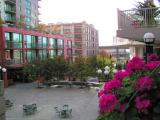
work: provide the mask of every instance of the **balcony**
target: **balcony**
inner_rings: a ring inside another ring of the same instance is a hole
[[[16,14],[16,9],[12,8],[5,8],[5,12],[13,14]]]
[[[5,46],[6,49],[13,49],[18,48],[22,48],[22,43],[10,41],[6,41]]]
[[[158,7],[156,8],[149,8],[137,9],[121,11],[120,10],[116,11],[118,12],[118,24],[117,37],[125,38],[130,39],[138,40],[139,41],[143,41],[143,35],[147,32],[151,32],[155,35],[156,39],[156,42],[159,43],[160,41],[160,28],[159,30],[160,24],[160,8]]]
[[[16,4],[16,0],[5,0],[6,3],[11,4]]]

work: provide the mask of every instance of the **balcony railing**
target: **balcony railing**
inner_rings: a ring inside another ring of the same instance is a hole
[[[5,64],[8,65],[17,64],[21,63],[19,61],[21,60],[17,59],[11,59],[9,60],[5,60]]]
[[[6,3],[12,4],[16,4],[16,0],[5,0]]]
[[[116,36],[122,38],[130,39],[139,41],[143,41],[143,37],[146,32],[150,32],[154,34],[155,36],[155,43],[160,43],[160,28],[159,30],[160,24],[160,8],[158,7],[154,8],[148,8],[138,9],[128,10],[122,11],[118,10],[118,28]]]
[[[8,41],[6,41],[5,46],[5,48],[9,49],[18,48],[22,48],[22,43],[18,42]]]
[[[118,10],[118,27],[122,29],[127,27],[137,27],[135,28],[140,27],[156,27],[160,26],[160,7],[155,7],[157,8],[148,8],[138,9],[128,10],[122,11]]]

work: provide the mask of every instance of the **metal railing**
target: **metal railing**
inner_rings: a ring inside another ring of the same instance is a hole
[[[119,28],[134,27],[156,27],[160,26],[160,7],[157,7],[153,8],[146,8],[138,9],[128,10],[122,11],[118,10],[118,26]]]

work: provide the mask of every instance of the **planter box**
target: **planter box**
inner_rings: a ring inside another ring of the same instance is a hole
[[[0,96],[0,116],[6,113],[4,112],[6,111],[5,108],[5,100],[3,96]],[[1,119],[0,118],[0,120],[1,120]]]
[[[2,80],[0,80],[0,95],[1,97],[4,93],[4,84]]]

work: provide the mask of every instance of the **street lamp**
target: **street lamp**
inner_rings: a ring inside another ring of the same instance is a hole
[[[100,74],[102,74],[102,70],[100,69],[97,70],[98,76],[99,81],[100,79]]]
[[[105,69],[104,74],[108,82],[109,76],[109,70],[107,69]]]
[[[145,44],[146,42],[145,56],[146,63],[149,61],[147,60],[149,55],[153,53],[153,44],[155,40],[155,37],[153,33],[148,33],[150,32],[146,33],[145,33],[143,37]]]

